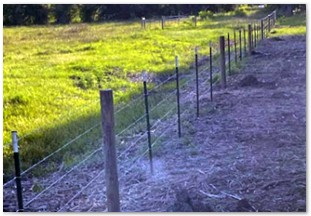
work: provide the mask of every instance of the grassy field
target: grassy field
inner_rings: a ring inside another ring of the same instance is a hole
[[[161,78],[174,72],[174,56],[179,55],[181,67],[185,72],[193,61],[194,47],[199,46],[199,56],[208,55],[208,45],[210,41],[217,42],[220,35],[226,34],[239,25],[245,25],[252,19],[233,16],[229,14],[222,16],[217,16],[213,19],[199,20],[197,28],[191,19],[178,23],[168,23],[165,30],[160,30],[161,25],[155,23],[143,30],[139,21],[102,23],[96,24],[76,24],[60,26],[41,26],[4,28],[3,32],[4,36],[4,116],[3,147],[5,176],[9,176],[12,165],[10,157],[11,153],[10,136],[11,130],[17,130],[20,137],[20,145],[23,168],[27,167],[61,146],[95,124],[99,124],[99,89],[113,88],[116,104],[123,105],[142,92],[142,85],[140,78],[142,70],[147,70],[152,77]],[[143,107],[136,103],[134,106],[121,112],[117,120],[119,131],[143,113]],[[89,134],[81,142],[81,149],[86,141],[90,142],[100,135],[100,127],[96,127],[93,132]],[[305,20],[303,25],[294,26],[300,34],[305,28]],[[281,28],[277,32],[288,31]],[[284,18],[282,22],[288,22]]]
[[[282,17],[278,19],[276,28],[271,31],[271,36],[291,35],[306,35],[306,15],[304,14],[300,14],[295,16],[289,17]]]

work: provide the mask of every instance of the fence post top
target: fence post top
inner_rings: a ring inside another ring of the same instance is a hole
[[[18,153],[19,152],[18,147],[18,142],[17,131],[12,131],[12,139],[13,151],[14,153]]]
[[[198,46],[196,46],[195,49],[195,54],[198,54]]]
[[[145,83],[147,80],[147,72],[148,71],[144,70],[142,72],[142,78]]]
[[[112,92],[114,90],[110,89],[103,89],[105,90],[100,90],[100,92],[107,93],[108,92]]]

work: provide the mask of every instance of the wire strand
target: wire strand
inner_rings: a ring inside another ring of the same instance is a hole
[[[31,166],[21,173],[21,176],[25,174],[45,161],[51,157],[65,148],[69,145],[73,143],[80,138],[85,135],[98,126],[99,126],[99,123],[97,124],[85,131],[81,134],[80,134],[76,137],[65,144],[61,147],[47,156],[43,158],[43,159],[36,163]],[[14,177],[14,178],[5,183],[3,186],[4,187],[6,186],[16,179],[16,177]]]
[[[63,207],[65,207],[72,201],[77,197],[86,189],[96,180],[97,180],[97,178],[106,170],[104,169],[98,173],[92,180],[79,191],[67,202],[64,206],[57,211],[58,212],[59,212],[65,208]]]
[[[55,181],[50,185],[42,191],[29,201],[25,204],[25,208],[27,206],[39,197],[45,192],[49,190],[51,188],[56,184],[70,173],[76,169],[85,162],[93,156],[93,155],[101,150],[101,148],[99,148],[97,149],[91,153],[83,160],[76,165]]]

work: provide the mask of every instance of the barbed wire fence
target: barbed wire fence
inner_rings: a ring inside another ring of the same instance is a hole
[[[163,81],[149,89],[147,94],[142,94],[123,106],[115,109],[116,126],[118,130],[116,134],[118,171],[121,175],[119,179],[121,189],[124,184],[130,184],[135,177],[129,175],[134,169],[138,169],[142,159],[146,160],[146,156],[154,146],[161,146],[161,139],[170,131],[176,131],[175,135],[169,135],[178,137],[178,125],[185,115],[191,112],[195,113],[199,105],[200,99],[199,94],[203,89],[205,95],[209,90],[212,96],[212,85],[220,82],[227,77],[222,76],[223,69],[226,75],[232,75],[235,69],[231,66],[237,67],[244,58],[250,55],[260,40],[266,38],[274,25],[276,20],[276,12],[274,11],[266,17],[252,24],[237,27],[227,38],[225,43],[221,45],[218,42],[210,43],[210,54],[208,58],[200,55],[200,51],[195,51],[194,56],[200,56],[196,60],[194,68],[198,73],[192,73],[187,67],[179,71],[178,63],[176,63],[176,74],[170,75]],[[105,189],[104,166],[103,141],[99,119],[98,122],[64,144],[59,148],[35,163],[20,173],[20,176],[15,177],[3,184],[4,208],[10,211],[104,211],[108,209],[106,203]],[[191,105],[196,103],[196,107],[175,103],[179,91],[184,98],[190,91],[196,92],[197,97],[188,96]],[[19,200],[16,200],[16,183],[17,178],[21,179],[24,208],[19,208]],[[146,95],[148,99],[148,115],[144,108]],[[126,124],[121,121],[126,117],[132,119],[131,123]],[[150,130],[146,129],[146,117],[150,120]],[[220,56],[220,46],[225,48],[226,52]],[[149,142],[148,131],[151,135],[150,146],[145,145]],[[182,112],[178,116],[178,109],[181,105]],[[177,90],[177,80],[180,84]],[[195,91],[192,86],[197,87]]]

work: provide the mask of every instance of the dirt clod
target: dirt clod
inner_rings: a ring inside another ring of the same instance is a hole
[[[252,75],[247,75],[239,82],[241,83],[239,83],[241,87],[251,86],[255,86],[259,84],[259,82],[256,77],[255,77]]]

